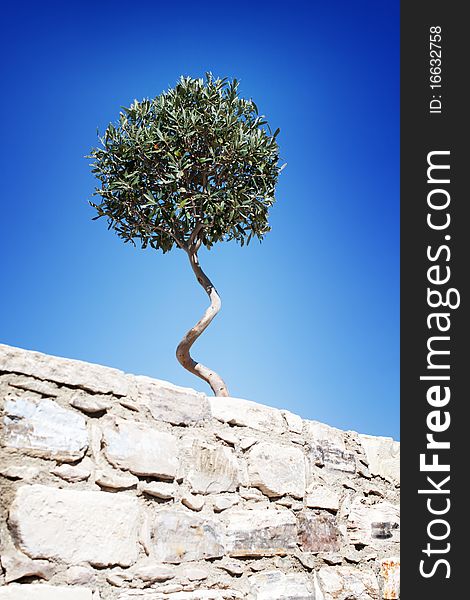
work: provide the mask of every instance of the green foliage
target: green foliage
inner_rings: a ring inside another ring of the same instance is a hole
[[[102,184],[94,193],[100,197],[100,204],[90,203],[99,212],[95,218],[106,217],[109,226],[126,242],[139,240],[142,246],[169,251],[174,244],[186,248],[197,241],[209,248],[217,241],[234,239],[242,245],[254,236],[260,239],[269,231],[268,210],[275,200],[274,195],[279,171],[279,152],[276,140],[279,130],[272,134],[263,116],[259,115],[255,102],[238,97],[238,82],[214,78],[207,73],[205,80],[182,77],[175,87],[151,100],[136,101],[121,112],[118,125],[110,124],[101,140],[101,147],[91,150],[93,172]]]

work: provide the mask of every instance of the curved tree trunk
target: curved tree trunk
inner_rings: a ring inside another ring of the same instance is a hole
[[[197,251],[192,252],[188,251],[188,256],[193,270],[199,283],[204,289],[208,295],[210,300],[210,305],[206,310],[203,316],[192,329],[188,331],[178,346],[176,352],[178,360],[182,366],[208,383],[216,396],[230,396],[226,385],[222,379],[216,372],[197,362],[191,357],[190,352],[191,347],[198,338],[209,325],[221,308],[221,300],[215,288],[210,280],[203,271],[198,260]]]

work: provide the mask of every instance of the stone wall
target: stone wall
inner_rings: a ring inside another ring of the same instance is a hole
[[[347,432],[279,410],[242,399],[214,397],[147,377],[130,375],[114,369],[0,345],[0,397],[3,411],[1,435],[0,600],[391,600],[399,597],[399,444],[393,440]]]

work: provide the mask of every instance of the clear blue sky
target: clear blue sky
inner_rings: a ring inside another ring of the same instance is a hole
[[[202,76],[205,71],[240,79],[242,95],[253,98],[274,129],[280,127],[279,145],[287,167],[281,175],[277,203],[271,213],[272,230],[263,243],[244,248],[229,243],[201,253],[201,261],[222,296],[223,310],[194,349],[194,356],[221,373],[233,395],[292,410],[304,417],[371,434],[399,436],[399,2],[356,1],[306,2],[114,2],[13,2],[3,8],[2,179],[2,291],[0,295],[0,341],[25,348],[96,362],[206,390],[205,383],[183,371],[175,359],[175,348],[182,335],[200,316],[208,302],[179,249],[167,255],[132,248],[107,229],[104,221],[93,222],[89,200],[95,184],[85,156],[96,141],[96,128],[103,130],[133,98],[153,97],[174,84],[181,75]]]

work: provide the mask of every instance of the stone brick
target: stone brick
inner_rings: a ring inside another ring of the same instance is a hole
[[[187,425],[199,422],[210,418],[211,416],[208,399],[204,394],[191,389],[177,386],[165,381],[152,379],[144,376],[136,376],[135,380],[139,402],[140,406],[146,406],[155,420],[166,422],[176,425]]]
[[[319,583],[322,591],[321,600],[344,600],[348,599],[373,600],[379,600],[379,588],[377,579],[375,575],[372,571],[362,571],[356,568],[346,566],[342,567],[329,566],[320,568],[316,575],[317,582]]]
[[[201,589],[194,591],[181,591],[173,593],[161,593],[151,590],[128,590],[117,596],[116,600],[241,600],[246,597],[236,590],[228,589],[219,590],[215,589]]]
[[[106,457],[113,466],[128,470],[137,475],[154,476],[166,479],[174,479],[178,466],[178,453],[176,437],[169,433],[158,431],[151,427],[135,422],[109,417],[105,422],[103,430],[104,449]]]
[[[128,395],[130,378],[121,371],[116,369],[86,362],[47,355],[40,352],[25,350],[0,344],[0,371],[4,371],[32,376],[38,379],[51,381],[69,386],[87,389],[95,393],[109,393],[121,396]]]
[[[383,580],[383,585],[382,596],[383,600],[398,600],[400,596],[400,559],[397,557],[393,558],[386,558],[381,561],[380,570],[380,574]]]
[[[74,411],[65,409],[54,401],[47,399],[28,398],[27,391],[22,397],[9,398],[5,401],[4,412],[4,443],[7,447],[20,449],[30,455],[67,461],[77,460],[83,456],[88,446],[88,435],[85,418]]]
[[[14,584],[0,587],[0,600],[94,600],[91,589],[83,587],[53,586],[44,584]]]
[[[365,435],[360,434],[359,438],[365,453],[369,466],[370,471],[372,475],[379,476],[396,484],[400,484],[400,443],[395,441],[391,438]]]
[[[301,573],[293,573],[285,574],[280,571],[269,571],[257,574],[249,578],[250,591],[252,600],[315,600],[313,581],[307,574]]]
[[[130,566],[137,558],[137,536],[139,517],[139,511],[137,499],[129,495],[90,491],[82,491],[52,488],[40,485],[32,485],[19,487],[10,511],[9,521],[16,543],[23,552],[32,558],[46,558],[76,564],[86,561],[95,566],[105,566],[117,564],[123,566]]]
[[[172,509],[164,509],[156,512],[153,520],[152,531],[152,544],[157,561],[167,563],[175,563],[220,557],[224,555],[224,536],[220,522],[200,516],[188,511]]]
[[[248,471],[251,486],[258,488],[270,497],[279,497],[285,495],[301,498],[305,494],[306,476],[306,467],[304,454],[300,449],[263,442],[256,445],[251,449],[248,455]]]
[[[287,554],[297,546],[297,530],[295,516],[289,510],[263,509],[244,510],[240,509],[232,509],[223,513],[225,522],[227,526],[227,553],[234,557],[253,557],[283,555]]]
[[[231,492],[235,491],[240,483],[240,477],[238,461],[233,451],[225,446],[207,444],[194,439],[186,455],[189,463],[187,475],[187,479],[194,493],[208,494],[212,493]]]
[[[55,570],[54,565],[47,561],[43,560],[34,560],[18,552],[1,553],[1,564],[5,572],[5,581],[7,584],[11,582],[16,581],[24,577],[29,577],[33,576],[39,578],[49,580],[54,574]]]
[[[91,460],[85,457],[83,461],[77,465],[61,464],[51,469],[51,473],[59,477],[64,480],[74,483],[86,480],[91,476],[92,469],[94,465]]]
[[[400,522],[399,511],[399,507],[386,502],[380,502],[371,506],[358,499],[357,499],[352,503],[347,523],[349,538],[352,544],[357,544],[370,545],[374,547],[381,547],[384,543],[399,542],[399,528]]]
[[[256,403],[248,400],[233,398],[218,397],[216,398],[209,398],[211,414],[216,419],[227,424],[249,427],[253,429],[274,434],[279,434],[286,430],[286,424],[280,411],[271,407]]]
[[[139,491],[148,495],[165,500],[172,499],[175,495],[176,491],[175,487],[173,483],[162,482],[156,481],[148,482],[140,482],[138,486]]]
[[[335,512],[339,510],[340,497],[338,493],[325,486],[313,484],[307,491],[305,499],[305,505],[310,508],[317,508],[330,510]]]
[[[327,513],[318,513],[310,511],[304,511],[298,515],[298,524],[299,540],[301,548],[304,552],[334,552],[338,551],[341,545],[341,535],[334,517]]]
[[[81,390],[75,390],[69,400],[70,405],[86,413],[92,414],[104,412],[111,408],[112,404],[111,398],[107,396],[97,395],[91,395]]]
[[[284,417],[286,421],[288,430],[294,433],[301,434],[303,430],[303,420],[300,416],[293,413],[287,410],[281,410],[281,413]]]
[[[315,421],[305,421],[305,435],[311,449],[311,458],[315,464],[331,469],[354,473],[356,469],[355,455],[347,449],[346,445],[344,432],[340,430]]]

